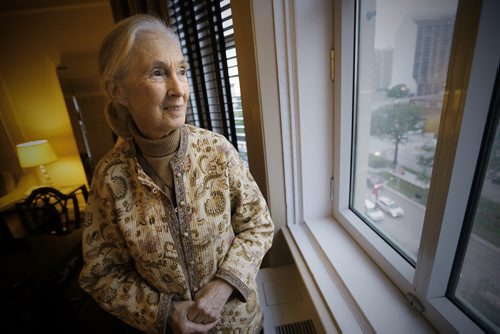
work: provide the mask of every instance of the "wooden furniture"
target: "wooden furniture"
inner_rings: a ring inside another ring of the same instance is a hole
[[[29,189],[25,188],[20,188],[13,191],[4,196],[0,197],[0,212],[4,212],[9,211],[15,209],[15,204],[26,199],[31,193],[34,190],[39,187],[34,186]],[[77,185],[72,185],[59,187],[54,187],[59,191],[67,195],[74,193],[82,196],[85,202],[87,201],[89,193],[87,188],[85,184],[79,184]]]
[[[52,233],[50,234],[65,234],[74,229],[79,228],[81,219],[78,201],[75,193],[71,193],[67,195],[54,188],[48,187],[37,188],[23,201],[15,204],[16,209],[23,225],[27,232],[31,235]]]
[[[1,218],[0,223],[4,224],[7,228],[2,228],[2,232],[8,231],[12,238],[16,238],[23,237],[31,233],[28,229],[28,232],[22,223],[16,204],[25,202],[31,193],[39,188],[33,188],[33,191],[26,193],[26,191],[17,190],[4,196],[0,200],[0,216]],[[81,185],[58,187],[56,190],[65,195],[70,197],[75,196],[78,203],[78,208],[80,212],[80,216],[85,208],[89,193],[85,184],[79,184]],[[74,206],[71,199],[69,204],[72,208]],[[72,211],[68,212],[72,214]]]

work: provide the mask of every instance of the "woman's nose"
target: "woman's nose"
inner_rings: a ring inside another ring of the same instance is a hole
[[[183,84],[179,79],[177,76],[171,76],[168,81],[167,84],[167,95],[172,96],[182,96],[183,94]]]

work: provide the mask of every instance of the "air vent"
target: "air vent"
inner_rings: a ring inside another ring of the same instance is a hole
[[[306,320],[304,321],[303,321],[275,326],[275,330],[276,334],[317,334],[312,320]]]

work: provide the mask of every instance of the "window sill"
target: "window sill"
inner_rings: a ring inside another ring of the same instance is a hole
[[[335,332],[358,333],[376,332],[385,333],[428,333],[436,331],[422,315],[412,308],[404,296],[348,234],[332,217],[308,222],[307,224],[291,225],[284,229],[284,234],[300,273],[315,303],[316,308],[327,333]]]

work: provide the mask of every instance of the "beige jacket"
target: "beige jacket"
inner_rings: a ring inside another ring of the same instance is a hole
[[[176,207],[138,164],[133,140],[125,140],[104,157],[95,171],[84,227],[83,244],[84,266],[80,276],[80,285],[106,310],[131,325],[146,332],[164,333],[171,300],[192,300],[197,290],[215,277],[224,279],[236,289],[224,308],[216,331],[222,333],[257,333],[262,325],[262,314],[258,300],[255,278],[264,255],[271,246],[274,227],[266,204],[257,185],[247,170],[234,147],[222,136],[209,131],[186,125],[182,127],[180,148],[171,162],[174,178]]]

